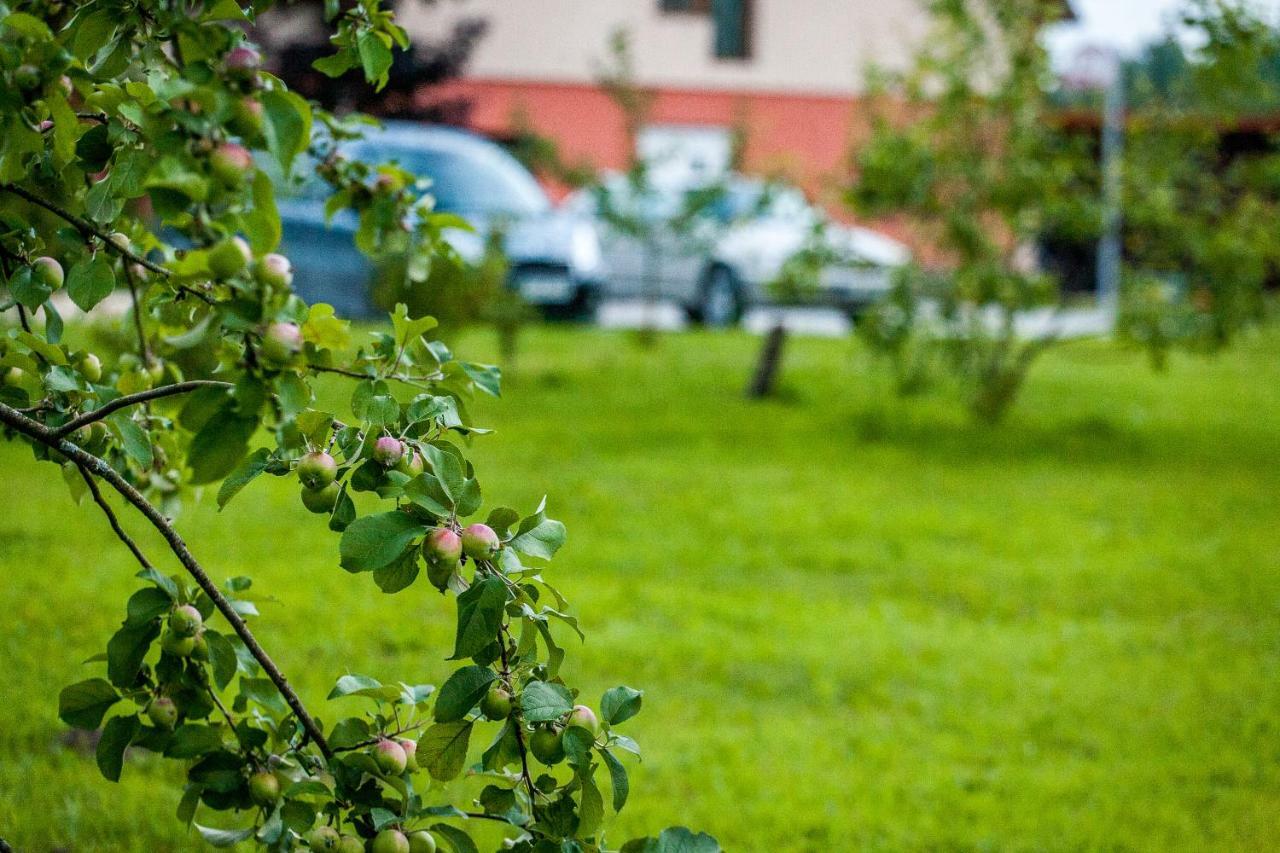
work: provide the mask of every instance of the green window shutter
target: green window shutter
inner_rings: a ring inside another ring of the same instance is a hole
[[[714,40],[715,56],[719,58],[745,58],[750,55],[749,8],[749,0],[712,0],[711,8],[714,26]]]

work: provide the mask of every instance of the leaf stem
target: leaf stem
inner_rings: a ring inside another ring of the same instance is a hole
[[[88,424],[101,420],[118,410],[159,398],[178,395],[206,387],[234,388],[231,383],[215,380],[188,380],[120,397],[106,403],[99,408],[82,414],[63,425],[50,431],[55,438],[61,438]]]

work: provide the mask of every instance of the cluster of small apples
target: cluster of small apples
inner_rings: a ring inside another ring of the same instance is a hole
[[[427,567],[428,580],[437,588],[444,590],[464,555],[475,562],[493,561],[501,547],[501,540],[492,528],[482,523],[474,523],[458,531],[450,527],[438,527],[430,531],[423,541],[421,551]]]
[[[550,766],[557,764],[566,757],[563,740],[564,732],[568,729],[574,727],[583,729],[590,733],[593,739],[599,736],[600,730],[599,720],[592,709],[584,705],[576,705],[564,720],[536,727],[529,738],[529,751],[539,761],[545,765]]]
[[[208,659],[207,646],[204,636],[204,620],[198,609],[189,604],[176,607],[169,614],[166,629],[161,638],[161,648],[164,653],[181,658]],[[147,717],[157,728],[172,730],[176,725],[179,715],[179,709],[173,700],[162,693],[151,700],[146,710]]]
[[[434,853],[438,850],[435,838],[428,830],[417,830],[406,833],[396,828],[386,828],[379,832],[370,842],[367,849],[370,853]],[[306,839],[309,849],[314,850],[337,851],[337,853],[365,853],[366,845],[357,837],[350,835],[341,835],[334,827],[324,826],[312,830],[307,834]]]
[[[302,485],[302,502],[307,509],[318,514],[327,514],[332,512],[339,496],[340,487],[337,481],[338,466],[335,459],[326,451],[312,451],[300,457],[295,471]],[[397,471],[411,478],[423,473],[425,466],[422,455],[404,442],[391,436],[382,436],[375,441],[371,454],[373,460],[387,469]],[[288,327],[292,324],[277,324],[268,330],[268,334],[282,326]],[[289,333],[287,328],[282,333]]]

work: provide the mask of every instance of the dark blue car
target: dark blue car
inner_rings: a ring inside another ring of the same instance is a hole
[[[593,309],[605,277],[598,234],[591,218],[555,208],[535,178],[509,153],[489,140],[456,129],[403,122],[387,122],[382,130],[371,130],[364,139],[346,145],[344,154],[370,163],[393,162],[419,177],[430,179],[429,193],[436,199],[436,211],[456,214],[468,220],[476,231],[450,230],[447,238],[464,259],[475,262],[482,256],[487,235],[493,227],[501,227],[511,270],[510,284],[529,304],[559,314],[585,314]],[[382,314],[371,297],[373,266],[355,247],[356,216],[345,210],[326,223],[324,209],[330,188],[317,177],[280,194],[278,205],[283,227],[282,250],[294,262],[294,287],[308,302],[328,302],[344,317],[370,317]]]

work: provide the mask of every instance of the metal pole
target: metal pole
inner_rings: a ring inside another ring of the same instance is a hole
[[[1099,306],[1108,316],[1110,325],[1114,329],[1118,312],[1122,257],[1122,165],[1124,145],[1124,120],[1125,104],[1124,77],[1117,57],[1111,79],[1105,93],[1101,148],[1102,170],[1103,231],[1099,241],[1096,260],[1097,294]]]

